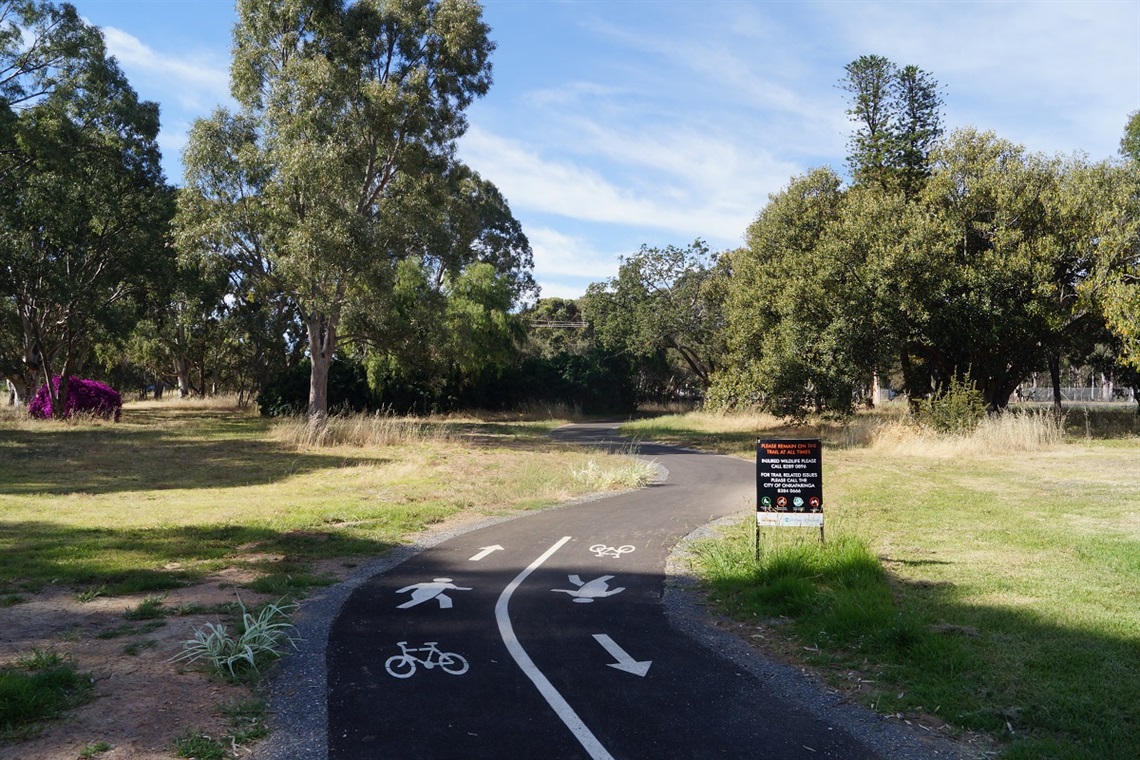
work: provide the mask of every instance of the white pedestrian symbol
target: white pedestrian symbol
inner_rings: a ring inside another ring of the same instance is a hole
[[[431,582],[424,582],[407,586],[397,591],[398,594],[411,592],[411,598],[406,602],[397,606],[397,609],[406,609],[434,599],[438,600],[440,609],[450,609],[453,605],[452,599],[444,592],[450,590],[473,590],[466,587],[459,587],[453,584],[451,578],[436,578]]]
[[[599,558],[607,556],[617,558],[626,553],[634,551],[635,547],[631,545],[624,545],[620,547],[610,547],[603,544],[595,544],[588,549],[595,554]]]
[[[569,581],[579,588],[573,590],[557,589],[551,589],[555,592],[566,593],[573,597],[574,603],[591,603],[596,598],[607,597],[625,591],[624,587],[609,589],[608,583],[614,576],[606,575],[584,583],[578,575],[568,575]]]

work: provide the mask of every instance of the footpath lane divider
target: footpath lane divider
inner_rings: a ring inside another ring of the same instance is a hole
[[[501,637],[515,662],[536,687],[542,696],[587,752],[593,760],[613,760],[612,756],[599,741],[557,690],[537,667],[521,645],[513,629],[509,615],[509,602],[514,591],[540,566],[573,537],[565,536],[551,547],[522,571],[505,587],[496,604],[495,615]]]

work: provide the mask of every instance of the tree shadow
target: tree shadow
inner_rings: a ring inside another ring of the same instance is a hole
[[[377,556],[399,545],[394,542],[359,537],[334,530],[285,531],[262,527],[235,525],[157,527],[146,528],[76,527],[41,521],[0,523],[0,593],[11,593],[21,588],[35,592],[46,583],[80,586],[105,587],[106,593],[127,593],[168,589],[194,582],[219,569],[237,564],[258,565],[257,557],[273,557],[295,569],[319,558]]]
[[[250,423],[239,420],[220,420],[210,415],[211,434],[207,437],[193,428],[95,426],[45,430],[7,430],[0,446],[0,494],[15,495],[43,494],[62,495],[79,493],[100,494],[132,491],[239,487],[272,483],[294,475],[343,466],[346,462],[345,455],[300,451],[288,445],[250,436]],[[352,463],[380,464],[388,460],[364,457],[351,459]]]

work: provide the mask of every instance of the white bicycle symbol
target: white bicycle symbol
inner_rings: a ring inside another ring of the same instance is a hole
[[[390,675],[397,678],[409,678],[415,673],[417,663],[421,664],[430,670],[438,665],[444,672],[453,675],[461,675],[467,672],[469,665],[466,659],[459,654],[448,652],[442,652],[437,646],[437,642],[425,642],[422,648],[410,648],[406,647],[407,641],[397,643],[403,653],[390,657],[385,664],[385,668]],[[416,657],[411,653],[427,653],[424,658]]]
[[[604,544],[596,544],[590,547],[589,551],[593,552],[598,558],[608,556],[617,558],[626,553],[634,551],[635,547],[631,545],[624,545],[620,547],[608,547]]]

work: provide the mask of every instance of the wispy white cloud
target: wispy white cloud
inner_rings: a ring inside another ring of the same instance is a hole
[[[796,170],[796,166],[773,159],[761,150],[753,154],[730,142],[720,142],[682,128],[671,134],[624,132],[586,121],[578,126],[573,155],[549,141],[536,146],[473,127],[461,144],[461,155],[483,175],[493,179],[516,211],[554,214],[573,220],[665,231],[689,240],[700,237],[726,244],[738,241],[769,193],[779,189]],[[611,180],[596,168],[608,163],[607,172],[619,178]]]
[[[161,92],[164,100],[173,96],[182,108],[206,111],[229,98],[228,63],[219,62],[214,56],[203,54],[191,54],[173,55],[156,51],[131,34],[114,27],[103,27],[102,30],[109,54],[115,57],[137,90],[145,97],[155,98],[146,94],[149,89]]]
[[[536,269],[550,276],[587,278],[591,281],[600,281],[617,275],[619,253],[613,252],[607,253],[597,250],[589,240],[580,236],[570,235],[545,226],[539,226],[527,229],[527,235],[532,247]]]

